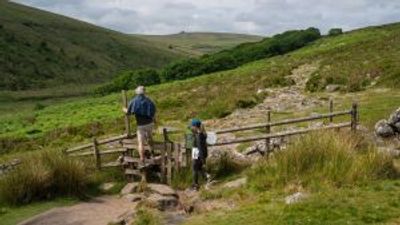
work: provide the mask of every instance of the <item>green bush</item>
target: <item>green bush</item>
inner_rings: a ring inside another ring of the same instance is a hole
[[[289,31],[276,35],[271,38],[266,38],[259,42],[242,44],[232,49],[223,51],[209,55],[205,55],[197,59],[192,58],[180,61],[167,65],[161,72],[162,81],[179,80],[214,72],[225,70],[232,69],[249,62],[286,53],[300,48],[321,37],[319,30],[314,28],[310,28],[306,30]]]
[[[169,64],[162,69],[159,74],[156,70],[146,69],[142,69],[125,72],[119,75],[111,82],[96,89],[94,93],[104,95],[124,89],[130,89],[140,85],[152,85],[175,80],[181,80],[197,76],[214,72],[232,69],[249,62],[286,53],[300,48],[321,37],[319,30],[314,28],[310,28],[305,30],[288,31],[270,38],[266,38],[259,42],[242,44],[232,49],[208,55],[204,55],[199,58],[192,58],[186,59]],[[287,80],[280,78],[275,81],[279,85],[287,84]]]
[[[250,170],[248,174],[251,185],[257,189],[261,189],[284,186],[292,183],[304,185],[321,184],[325,183],[337,186],[347,185],[379,179],[390,178],[396,176],[396,171],[393,165],[392,159],[388,156],[377,152],[373,147],[365,147],[369,145],[360,145],[360,139],[348,134],[342,134],[330,132],[325,133],[311,134],[300,138],[292,144],[288,146],[286,150],[275,153],[273,159],[263,161]]]
[[[147,86],[158,84],[160,83],[160,79],[159,75],[157,71],[153,69],[139,69],[137,70],[127,71],[120,74],[114,79],[109,83],[99,87],[93,91],[97,94],[105,95],[114,92],[125,90],[133,89],[140,85]]]
[[[46,151],[39,153],[33,153],[28,155],[22,160],[22,164],[12,171],[0,179],[0,199],[5,202],[12,205],[25,204],[37,200],[47,199],[62,195],[71,195],[81,197],[86,189],[89,182],[86,169],[82,162],[67,157],[60,153],[53,151]]]
[[[331,36],[337,36],[343,34],[343,32],[341,28],[333,28],[329,30],[328,35]]]

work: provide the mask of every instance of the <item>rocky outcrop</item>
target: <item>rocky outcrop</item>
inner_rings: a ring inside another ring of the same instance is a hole
[[[387,120],[383,119],[383,120],[378,121],[375,126],[375,132],[378,136],[383,137],[385,138],[394,136],[395,134],[395,132],[392,126],[391,127]]]
[[[155,208],[161,211],[172,210],[176,209],[179,204],[179,197],[175,190],[169,186],[162,184],[146,184],[144,188],[139,188],[145,184],[133,182],[135,183],[129,183],[122,189],[120,193],[121,197],[129,202],[138,202],[152,208]],[[145,191],[140,192],[142,189]]]
[[[400,135],[400,109],[399,107],[396,111],[391,114],[388,120],[381,120],[376,123],[375,127],[375,131],[376,135],[380,137],[387,138],[393,137],[396,135]]]

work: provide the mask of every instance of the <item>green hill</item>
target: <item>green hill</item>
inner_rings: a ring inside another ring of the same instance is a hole
[[[180,54],[162,45],[158,45],[145,40],[102,28],[86,23],[33,8],[2,0],[0,0],[0,90],[12,90],[35,89],[46,87],[58,86],[66,84],[81,84],[98,83],[108,80],[117,72],[127,69],[146,67],[159,67],[181,57]]]
[[[157,42],[166,46],[171,49],[181,52],[185,54],[194,55],[200,55],[214,53],[223,50],[231,48],[238,45],[242,43],[250,42],[254,42],[261,41],[264,37],[253,35],[226,33],[198,32],[180,32],[182,33],[167,35],[138,35],[138,36],[151,41]]]

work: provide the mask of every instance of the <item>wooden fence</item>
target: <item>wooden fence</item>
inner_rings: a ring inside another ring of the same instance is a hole
[[[307,117],[292,119],[285,120],[273,122],[271,120],[271,113],[272,112],[268,111],[267,116],[267,123],[241,127],[239,127],[221,130],[214,132],[217,134],[223,134],[244,131],[259,129],[265,129],[266,135],[262,136],[244,138],[240,138],[232,140],[217,143],[209,146],[219,146],[263,140],[267,141],[266,142],[266,149],[268,153],[271,146],[271,138],[279,138],[296,135],[303,134],[314,131],[328,129],[338,129],[346,127],[350,127],[352,131],[356,131],[359,117],[358,110],[358,104],[353,102],[352,109],[345,111],[333,112],[333,102],[334,101],[330,100],[329,105],[329,113],[323,114]],[[329,119],[330,124],[326,126],[312,128],[308,128],[300,129],[292,131],[285,131],[281,132],[271,133],[271,128],[285,125],[294,124],[318,120],[322,119]],[[336,117],[344,116],[349,114],[350,118],[350,121],[341,123],[334,124],[332,120]]]
[[[329,101],[329,113],[307,117],[277,121],[273,122],[271,118],[271,112],[268,110],[266,123],[220,130],[215,132],[217,135],[222,134],[261,129],[265,129],[265,135],[242,138],[220,142],[208,146],[220,146],[265,140],[267,154],[271,149],[271,139],[276,138],[281,138],[294,135],[304,134],[313,131],[328,129],[338,129],[346,127],[350,127],[352,131],[356,131],[358,122],[358,107],[357,103],[353,103],[351,110],[333,112],[333,100]],[[86,144],[66,150],[65,153],[70,156],[79,157],[94,157],[96,168],[101,169],[113,167],[120,167],[125,169],[125,175],[139,175],[136,164],[140,160],[133,157],[133,153],[137,148],[135,141],[136,135],[131,133],[130,116],[125,114],[125,134],[101,140],[94,138],[91,143]],[[163,128],[163,141],[154,141],[151,148],[157,152],[157,156],[150,159],[152,164],[159,166],[161,173],[161,181],[171,184],[172,180],[172,174],[179,171],[183,167],[187,167],[191,165],[191,148],[188,140],[188,136],[185,136],[185,144],[176,143],[170,140],[168,129]],[[317,120],[328,119],[330,124],[320,127],[299,129],[292,131],[284,131],[272,133],[272,128],[291,124],[295,124]],[[102,161],[105,155],[118,155],[130,163],[129,168],[117,161],[105,163]],[[341,123],[333,123],[333,118],[350,115],[350,121]],[[124,107],[128,106],[126,92],[122,90],[122,102]],[[113,147],[108,146],[104,149],[104,145],[114,143]]]

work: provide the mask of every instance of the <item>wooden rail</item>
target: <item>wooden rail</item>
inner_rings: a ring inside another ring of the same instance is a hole
[[[353,103],[351,110],[341,111],[337,112],[333,112],[333,101],[329,99],[329,113],[312,116],[293,119],[289,119],[275,122],[271,122],[271,113],[269,110],[267,113],[267,123],[248,126],[238,127],[220,130],[215,132],[217,134],[223,134],[244,131],[259,129],[265,129],[266,135],[257,137],[239,138],[234,140],[217,143],[209,146],[219,146],[263,140],[265,140],[266,144],[266,151],[269,152],[270,148],[271,138],[279,138],[296,135],[303,134],[310,132],[319,130],[332,129],[337,129],[346,127],[350,127],[352,131],[356,131],[358,123],[359,117],[358,111],[358,107],[357,103]],[[329,119],[330,124],[328,126],[324,126],[316,128],[311,128],[301,129],[293,131],[288,131],[275,133],[271,133],[271,128],[273,127],[287,125],[318,120],[322,119]],[[333,123],[334,117],[350,115],[350,122],[347,122],[336,124]]]
[[[216,134],[220,134],[236,132],[249,130],[258,129],[262,128],[279,126],[292,124],[311,121],[323,119],[328,118],[332,119],[331,118],[339,116],[347,115],[351,115],[353,111],[349,110],[351,111],[345,111],[319,115],[301,118],[291,119],[275,122],[270,122],[262,124],[259,124],[248,126],[233,128],[221,130],[215,132]]]
[[[296,135],[303,134],[314,131],[330,129],[336,129],[340,128],[351,127],[351,122],[345,122],[347,123],[342,123],[325,126],[316,128],[299,129],[299,130],[284,132],[280,132],[263,136],[246,138],[235,139],[235,140],[218,143],[209,146],[220,146],[233,144],[249,142],[257,141],[267,139],[284,137]]]
[[[117,136],[113,137],[112,137],[97,141],[97,144],[100,145],[106,144],[122,140],[128,137],[126,134],[125,134]],[[79,151],[90,148],[93,148],[94,144],[94,140],[92,143],[90,143],[82,145],[72,148],[65,150],[65,153],[71,153]]]

